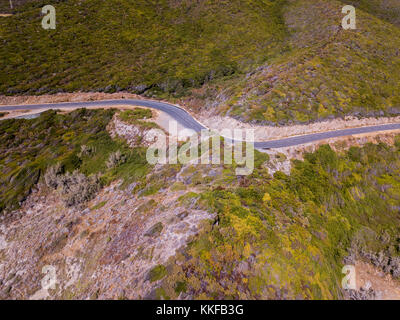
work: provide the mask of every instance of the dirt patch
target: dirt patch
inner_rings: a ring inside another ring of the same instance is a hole
[[[119,115],[115,114],[112,120],[107,127],[108,131],[109,131],[112,138],[114,138],[117,136],[124,139],[130,147],[134,147],[140,145],[146,146],[147,147],[157,141],[157,133],[154,129],[144,128],[131,124],[125,123],[119,119]]]
[[[67,102],[72,102],[104,100],[121,99],[141,99],[141,97],[137,95],[129,93],[124,92],[112,93],[90,92],[78,92],[74,93],[62,93],[49,95],[33,96],[25,95],[27,96],[10,96],[0,95],[0,105],[32,104],[50,103]]]
[[[375,267],[371,264],[361,261],[357,261],[355,264],[356,276],[356,280],[357,290],[366,289],[366,288],[371,289],[375,292],[375,299],[382,300],[400,300],[400,281],[396,280],[390,275],[386,274],[380,269]]]
[[[281,126],[263,126],[253,125],[236,120],[230,117],[224,117],[216,116],[208,117],[203,115],[198,117],[198,120],[210,129],[221,130],[227,128],[250,129],[254,130],[255,141],[267,141],[281,138],[307,134],[338,130],[343,129],[377,125],[393,123],[397,123],[400,122],[400,117],[394,117],[390,118],[386,117],[378,118],[369,118],[361,119],[350,117],[343,119],[338,119],[303,125]]]

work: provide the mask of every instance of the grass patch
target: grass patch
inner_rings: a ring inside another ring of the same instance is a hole
[[[147,109],[139,108],[137,108],[133,110],[128,110],[124,111],[119,114],[119,118],[124,122],[132,125],[137,126],[143,130],[153,129],[157,129],[159,128],[157,124],[153,122],[149,121],[144,121],[142,120],[150,119],[152,118],[152,114],[151,110]]]
[[[107,202],[108,201],[103,201],[99,203],[92,207],[91,210],[97,210],[105,206]]]
[[[148,109],[138,108],[136,108],[132,110],[126,110],[120,113],[119,116],[121,120],[128,123],[133,120],[145,119],[149,119],[152,118],[152,111]]]
[[[166,276],[167,272],[167,270],[165,266],[161,265],[157,265],[151,269],[149,273],[150,281],[153,282],[160,280]]]

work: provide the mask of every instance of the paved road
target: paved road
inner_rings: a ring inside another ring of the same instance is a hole
[[[199,123],[189,114],[184,110],[171,104],[150,100],[121,99],[117,99],[115,100],[103,100],[83,102],[72,102],[58,103],[23,105],[4,106],[0,106],[0,111],[5,110],[18,110],[51,109],[63,109],[84,107],[86,108],[104,106],[131,105],[147,107],[163,111],[169,115],[184,126],[194,130],[197,132],[206,128]]]
[[[88,108],[93,107],[127,105],[148,107],[162,111],[168,114],[178,122],[184,126],[198,132],[206,128],[198,122],[188,113],[183,109],[167,103],[149,100],[120,99],[118,100],[105,100],[82,102],[53,103],[47,104],[20,105],[0,106],[0,111],[11,110],[59,109],[64,109],[82,107]],[[355,128],[332,131],[305,135],[262,142],[255,142],[255,147],[261,149],[277,148],[294,146],[317,141],[326,139],[365,133],[384,131],[400,129],[400,123],[388,124]]]

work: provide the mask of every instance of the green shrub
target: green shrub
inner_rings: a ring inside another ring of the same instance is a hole
[[[161,233],[163,229],[164,228],[162,223],[160,222],[158,222],[149,229],[145,234],[145,236],[152,237],[158,237]]]
[[[167,272],[167,270],[165,266],[161,265],[157,265],[150,270],[149,273],[150,282],[154,282],[160,280],[166,276]]]
[[[344,153],[336,153],[327,145],[322,146],[312,153],[306,154],[303,161],[293,161],[290,176],[278,171],[273,178],[260,167],[256,167],[251,177],[245,181],[209,188],[201,194],[201,203],[205,210],[216,214],[214,220],[204,224],[200,233],[185,250],[171,261],[171,272],[163,279],[162,286],[169,297],[213,299],[293,299],[301,297],[305,299],[326,299],[341,298],[341,271],[347,257],[351,254],[353,258],[362,259],[369,256],[371,262],[384,261],[380,265],[389,272],[398,275],[398,241],[400,233],[400,222],[398,215],[400,204],[400,154],[397,147],[380,144],[367,144],[363,147],[354,147]],[[185,207],[189,206],[191,197],[185,195],[179,199]],[[177,283],[185,283],[188,294],[178,289]],[[361,236],[368,230],[369,237]]]
[[[104,201],[100,202],[91,208],[91,210],[97,210],[103,207],[107,204],[107,201]]]
[[[120,113],[119,116],[121,120],[128,123],[133,120],[139,120],[148,119],[152,118],[152,112],[150,109],[136,108],[132,110],[126,110]]]

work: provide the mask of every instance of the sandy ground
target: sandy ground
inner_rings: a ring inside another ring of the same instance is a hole
[[[380,270],[372,265],[361,261],[357,261],[355,265],[356,271],[356,279],[357,289],[364,288],[370,286],[374,289],[377,294],[377,300],[400,300],[400,283],[398,280],[394,280],[391,275],[385,274]]]
[[[27,96],[8,96],[0,95],[0,105],[30,104],[50,103],[63,102],[69,102],[92,101],[98,100],[117,99],[140,99],[141,97],[137,95],[123,92],[115,93],[87,92],[79,92],[75,93],[61,93],[49,95],[33,96],[25,95]]]

